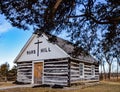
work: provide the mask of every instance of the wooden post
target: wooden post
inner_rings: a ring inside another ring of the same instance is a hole
[[[70,79],[71,81],[70,77],[71,73],[70,75],[71,65],[71,61],[69,57],[68,62],[68,85],[70,88],[71,84]]]

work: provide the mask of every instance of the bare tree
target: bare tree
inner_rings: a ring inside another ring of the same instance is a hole
[[[120,57],[117,57],[117,81],[119,77],[119,73],[120,61]]]

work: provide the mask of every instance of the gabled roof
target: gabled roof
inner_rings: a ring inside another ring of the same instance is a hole
[[[79,54],[80,55],[75,56],[74,54],[75,52],[75,48],[74,44],[68,41],[63,39],[49,34],[45,34],[47,38],[46,39],[52,43],[56,44],[57,45],[67,53],[72,59],[76,59],[82,61],[88,62],[91,63],[96,62],[96,61],[92,56],[88,54],[89,55],[85,55],[84,52],[86,53],[83,48],[79,47],[80,51],[81,50]],[[27,48],[30,43],[34,38],[36,35],[37,34],[33,34],[25,45],[22,49],[18,55],[15,59],[14,62],[16,62],[20,57],[23,53],[26,48]]]
[[[92,56],[81,47],[76,48],[79,49],[80,53],[79,51],[79,55],[75,55],[76,51],[75,50],[76,47],[75,44],[72,43],[59,37],[48,34],[47,35],[50,40],[50,41],[54,41],[52,42],[58,45],[58,46],[64,50],[67,54],[71,56],[72,59],[78,59],[76,60],[80,59],[81,61],[92,62],[90,63],[94,62],[97,62]]]

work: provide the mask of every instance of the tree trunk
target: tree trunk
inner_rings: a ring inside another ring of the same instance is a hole
[[[100,75],[101,80],[103,80],[103,76],[102,69],[102,63],[101,65],[101,77]]]
[[[118,79],[118,74],[119,76],[118,70],[119,70],[118,66],[119,68],[119,62],[117,60],[117,81]]]
[[[106,75],[104,63],[103,64],[103,65],[104,77],[106,81]]]
[[[110,81],[111,73],[111,64],[109,64],[109,67],[108,78]]]

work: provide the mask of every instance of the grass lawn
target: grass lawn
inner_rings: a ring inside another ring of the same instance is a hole
[[[73,88],[73,87],[68,88],[66,89],[67,88],[63,89],[59,89],[45,88],[39,88],[41,87],[37,88],[17,88],[5,90],[0,90],[0,92],[120,92],[120,83],[116,82],[109,82],[103,81],[101,82],[99,83],[101,84],[94,86],[89,87],[81,89],[78,87],[79,86]]]

